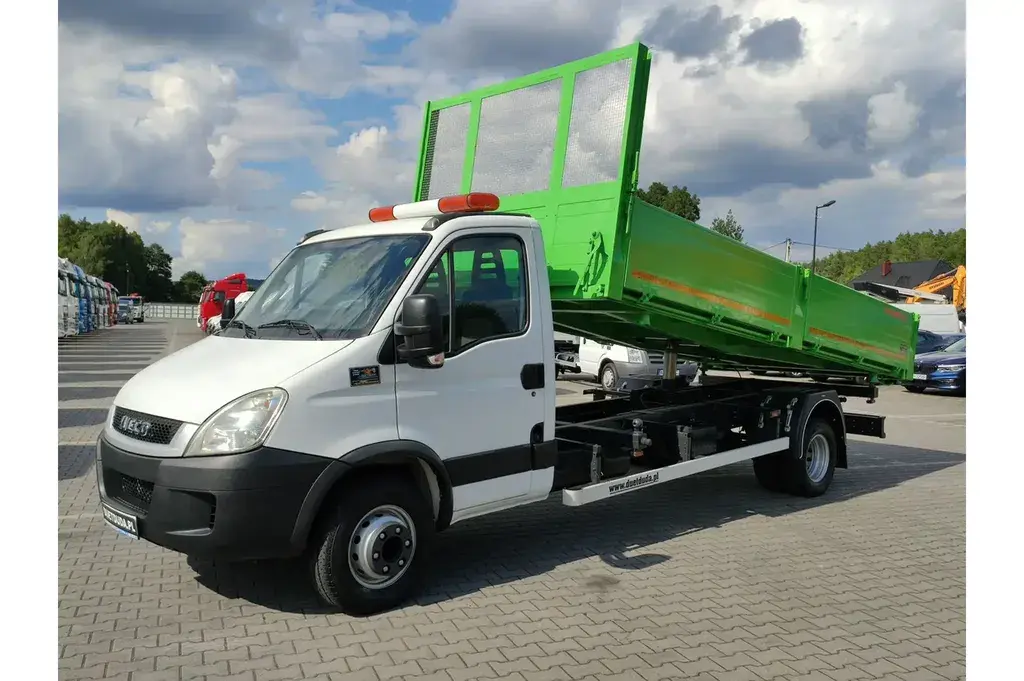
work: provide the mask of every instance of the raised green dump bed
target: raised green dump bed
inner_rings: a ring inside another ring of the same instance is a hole
[[[702,360],[708,368],[798,368],[832,375],[865,374],[882,383],[911,378],[918,317],[814,274],[639,200],[635,195],[650,59],[649,49],[639,43],[427,105],[415,201],[474,191],[491,192],[501,197],[501,211],[530,214],[542,224],[551,285],[556,330],[617,343],[655,349],[675,347],[679,357]]]

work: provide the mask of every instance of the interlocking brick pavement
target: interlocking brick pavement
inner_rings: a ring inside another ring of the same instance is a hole
[[[581,509],[563,508],[558,499],[458,525],[442,535],[429,586],[418,602],[390,613],[357,620],[320,608],[295,564],[284,562],[231,565],[208,564],[115,535],[99,518],[92,464],[98,414],[106,412],[122,374],[134,373],[138,353],[150,360],[197,338],[185,322],[148,322],[62,343],[60,383],[59,518],[59,678],[73,679],[270,681],[274,679],[464,681],[478,679],[644,681],[687,678],[705,681],[965,679],[965,553],[964,430],[957,415],[920,416],[920,404],[936,412],[963,412],[963,400],[887,391],[874,410],[910,410],[888,421],[889,440],[851,440],[850,470],[838,470],[830,493],[815,501],[770,494],[758,488],[746,463]],[[131,352],[129,372],[112,366],[118,351]],[[94,362],[103,368],[83,372],[82,362]],[[910,446],[930,436],[930,449]]]

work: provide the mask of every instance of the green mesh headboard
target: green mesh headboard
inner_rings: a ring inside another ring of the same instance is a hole
[[[542,223],[554,294],[565,297],[592,296],[600,289],[607,295],[611,266],[585,277],[596,232],[608,257],[618,242],[619,229],[624,229],[629,194],[635,185],[651,56],[646,46],[638,43],[427,105],[414,201],[473,191],[490,192],[500,196],[502,210],[528,213]]]

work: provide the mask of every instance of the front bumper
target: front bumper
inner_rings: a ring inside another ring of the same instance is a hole
[[[923,389],[928,389],[946,391],[962,391],[965,387],[965,372],[934,372],[926,375],[925,379],[916,379],[907,383],[912,386]]]
[[[301,509],[315,481],[332,461],[324,458],[266,447],[242,454],[203,457],[169,458],[140,456],[114,447],[101,436],[98,443],[96,469],[101,503],[135,517],[139,538],[184,554],[240,560],[289,557],[302,551],[306,533],[297,530]]]

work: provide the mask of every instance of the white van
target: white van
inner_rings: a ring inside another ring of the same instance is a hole
[[[628,376],[655,376],[662,377],[664,373],[664,353],[660,351],[652,351],[619,345],[608,344],[580,337],[579,354],[579,366],[581,373],[596,376],[604,390],[617,390],[621,379]],[[677,366],[677,376],[687,385],[695,378],[698,369],[697,364],[688,362],[679,362]]]
[[[916,313],[920,316],[919,329],[940,334],[952,334],[964,332],[964,324],[961,322],[955,306],[951,304],[921,302],[923,303],[890,303],[895,307],[908,312]]]

